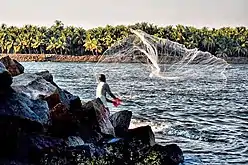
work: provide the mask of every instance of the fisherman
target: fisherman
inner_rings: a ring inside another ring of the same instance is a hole
[[[104,106],[102,107],[104,108],[99,109],[100,115],[100,126],[102,133],[115,136],[115,133],[114,128],[111,123],[109,119],[110,113],[109,109],[108,108],[107,102],[109,102],[113,104],[116,108],[119,104],[120,105],[121,100],[116,97],[111,91],[109,86],[106,82],[106,78],[104,74],[100,74],[98,80],[99,82],[97,86],[96,93],[96,98],[99,98],[102,102]],[[106,95],[107,95],[107,93],[114,99],[112,100],[108,99]]]
[[[106,78],[104,74],[100,74],[98,80],[99,81],[96,92],[96,97],[101,99],[102,102],[106,109],[108,109],[108,107],[107,102],[112,103],[116,108],[119,104],[120,105],[121,100],[114,95],[111,91],[109,86],[106,82]],[[112,100],[108,99],[106,95],[107,93],[115,100]]]

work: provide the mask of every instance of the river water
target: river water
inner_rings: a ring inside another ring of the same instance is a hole
[[[189,81],[167,81],[157,78],[150,78],[149,75],[143,68],[136,64],[121,64],[117,67],[113,67],[113,72],[107,76],[107,80],[113,92],[124,100],[123,104],[117,108],[110,105],[111,111],[129,110],[133,112],[133,118],[131,127],[149,124],[155,133],[157,142],[166,145],[166,144],[175,143],[182,149],[185,157],[184,165],[198,165],[205,164],[209,165],[242,164],[248,164],[248,65],[232,65],[227,69],[225,82],[221,82],[221,85],[213,85],[215,82],[193,80]],[[84,101],[88,101],[95,98],[96,80],[93,73],[93,68],[98,70],[111,64],[105,64],[97,65],[94,63],[69,63],[41,62],[22,62],[25,68],[25,72],[34,72],[46,70],[53,74],[55,82],[61,87],[78,96]]]

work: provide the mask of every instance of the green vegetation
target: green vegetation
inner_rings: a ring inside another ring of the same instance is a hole
[[[100,27],[87,30],[81,28],[71,26],[67,27],[60,21],[55,21],[54,25],[50,27],[41,27],[30,25],[26,25],[20,28],[12,26],[8,27],[4,24],[1,25],[0,30],[0,53],[9,53],[32,54],[55,54],[78,55],[88,55],[95,54],[93,55],[101,54],[108,48],[117,41],[122,39],[130,33],[130,28],[135,29],[139,29],[147,33],[158,37],[165,38],[184,44],[188,48],[198,48],[203,51],[208,51],[213,54],[222,57],[248,57],[248,28],[244,27],[237,27],[235,28],[225,27],[218,29],[212,29],[204,28],[200,29],[179,25],[175,27],[171,26],[163,27],[159,27],[155,25],[147,23],[139,23],[128,26],[120,25],[115,27],[108,25],[105,27]]]

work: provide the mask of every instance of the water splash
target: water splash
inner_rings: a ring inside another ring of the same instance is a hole
[[[147,125],[151,126],[152,131],[155,133],[163,132],[163,130],[168,129],[170,126],[170,124],[166,122],[162,122],[158,123],[157,122],[147,121],[136,119],[132,119],[130,124],[129,129],[131,129],[143,126],[147,126]]]

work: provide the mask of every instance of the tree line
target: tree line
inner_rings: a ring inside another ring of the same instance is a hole
[[[60,21],[56,20],[54,24],[50,27],[40,26],[26,25],[22,27],[8,26],[6,24],[2,24],[0,28],[0,53],[4,54],[7,53],[30,54],[50,54],[73,55],[97,55],[101,54],[116,42],[126,37],[130,34],[130,29],[139,29],[147,33],[161,38],[165,38],[183,44],[188,48],[197,48],[203,51],[207,51],[217,56],[224,57],[248,57],[248,28],[244,27],[225,27],[217,29],[210,29],[206,27],[199,29],[194,27],[181,25],[161,27],[145,22],[127,26],[122,25],[114,26],[108,25],[105,27],[99,27],[86,30],[80,27],[66,26]]]

